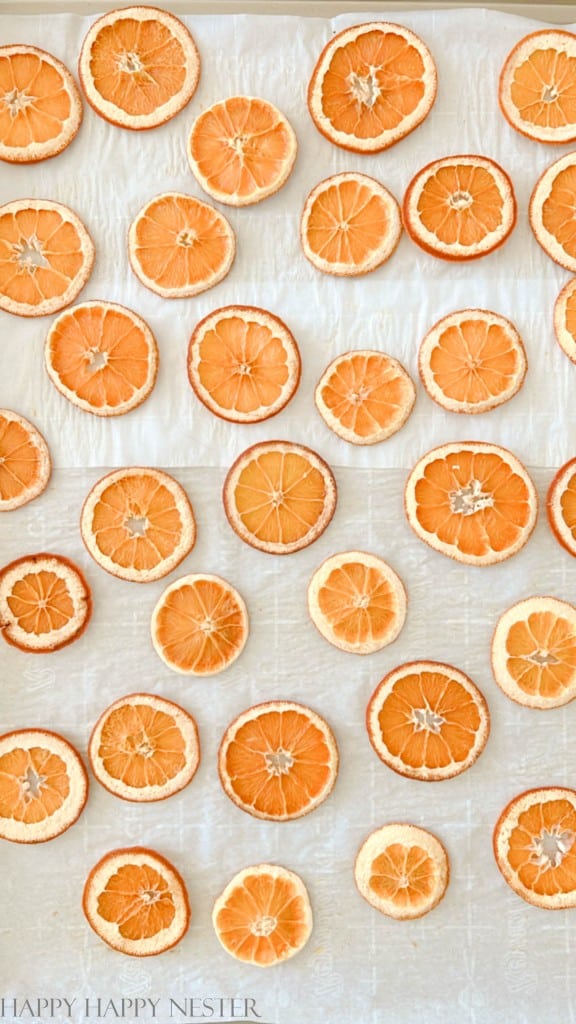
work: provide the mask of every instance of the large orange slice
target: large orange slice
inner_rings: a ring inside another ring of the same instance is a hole
[[[389,355],[373,350],[359,350],[344,353],[332,361],[321,376],[315,391],[315,403],[326,424],[342,439],[354,444],[365,445],[378,443],[393,435],[404,425],[413,409],[416,393],[413,381],[401,363]]]
[[[492,667],[496,681],[506,695],[518,703],[529,707],[543,709],[562,706],[576,698],[576,607],[566,602],[550,597],[536,596],[520,601],[507,610],[499,619],[492,641]]]
[[[354,866],[354,876],[359,892],[368,903],[382,913],[397,920],[407,920],[421,917],[435,908],[445,894],[449,879],[449,865],[448,856],[442,843],[429,831],[411,824],[391,823],[373,831],[360,847]]]
[[[22,506],[37,497],[45,490],[51,476],[51,460],[49,450],[45,440],[38,430],[25,418],[10,410],[0,409],[0,511],[9,511]]]
[[[573,212],[576,201],[576,153],[569,153],[558,160],[545,170],[533,190],[529,207],[529,219],[535,238],[550,258],[573,273],[576,273],[576,230],[573,220]]]
[[[573,278],[563,287],[556,300],[554,308],[554,329],[557,340],[562,349],[571,361],[576,363],[576,278]]]
[[[557,29],[544,29],[525,36],[518,42],[507,57],[501,73],[499,85],[499,99],[502,112],[513,128],[529,138],[546,143],[568,143],[576,140],[576,37],[572,33]]]
[[[0,633],[6,642],[24,651],[35,653],[49,653],[60,649],[78,639],[87,627],[92,611],[91,592],[84,575],[74,563],[60,555],[42,553],[19,558],[0,569]]]
[[[557,473],[550,486],[547,497],[547,509],[549,524],[556,538],[569,553],[576,557],[576,458],[568,461]]]

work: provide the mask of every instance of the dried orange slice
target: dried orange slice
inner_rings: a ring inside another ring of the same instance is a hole
[[[91,593],[87,581],[78,567],[64,556],[40,553],[17,559],[0,569],[0,632],[6,642],[22,650],[34,653],[47,653],[58,650],[78,639],[87,627],[92,611]]]
[[[414,383],[402,364],[392,357],[381,352],[370,350],[358,350],[345,353],[332,361],[322,375],[315,391],[315,401],[319,412],[326,423],[339,437],[353,444],[364,445],[379,443],[396,433],[406,422],[413,408],[416,396]]]
[[[545,29],[527,35],[518,42],[507,57],[501,73],[499,87],[499,101],[502,112],[513,128],[533,140],[548,143],[568,143],[576,140],[576,37],[572,33],[557,29]]]
[[[223,494],[225,513],[232,528],[246,543],[270,554],[290,554],[311,544],[322,534],[331,520],[335,510],[337,496],[335,480],[329,466],[315,452],[304,446],[282,441],[268,441],[255,445],[243,452],[231,467],[224,483]]]
[[[563,287],[557,298],[554,309],[554,329],[557,340],[562,349],[571,361],[576,363],[576,277]]]
[[[393,642],[399,634],[405,622],[407,601],[405,588],[400,578],[388,564],[376,556],[358,551],[347,551],[332,556],[324,561],[312,576],[308,588],[308,609],[314,625],[329,642],[341,650],[362,655],[374,653]]]
[[[518,703],[529,707],[543,709],[562,706],[576,698],[576,608],[566,602],[550,597],[536,596],[520,601],[507,610],[499,619],[492,641],[492,666],[495,680],[507,696]]]
[[[0,206],[0,309],[16,315],[31,317],[47,315],[61,310],[75,299],[90,277],[95,259],[94,245],[86,229],[76,214],[65,205],[47,200],[21,199]]]
[[[149,289],[165,298],[181,298],[194,296],[216,285],[228,274],[235,256],[235,235],[226,218],[212,206],[185,194],[172,192],[159,195],[145,205],[130,226],[128,238],[130,264],[136,276]]]
[[[12,411],[0,409],[0,511],[9,511],[22,506],[36,498],[45,490],[51,476],[51,460],[49,450],[45,440],[38,430],[25,418]]]
[[[0,47],[0,160],[15,163],[37,162],[54,156],[63,151],[76,136],[82,120],[82,101],[74,80],[67,68],[51,54],[32,46],[18,44]]]
[[[435,99],[437,87],[436,67],[429,49],[417,35],[403,26],[380,21],[353,26],[335,35],[325,47],[316,64],[308,89],[308,106],[315,125],[326,138],[342,148],[362,153],[379,152],[399,141],[416,128],[427,116]]]
[[[88,876],[83,892],[83,910],[89,924],[99,937],[113,949],[132,956],[148,956],[160,954],[173,947],[182,939],[188,928],[190,920],[190,908],[185,883],[176,868],[156,851],[140,847],[110,851],[94,867]]]
[[[196,573],[179,578],[165,590],[154,609],[151,626],[153,644],[157,652],[168,667],[183,674],[199,676],[212,675],[225,669],[240,656],[248,636],[248,613],[242,597],[228,582],[218,576]]]
[[[309,193],[303,211],[300,229],[301,242],[305,256],[319,271],[339,276],[355,276],[373,271],[389,259],[397,247],[402,231],[402,225],[399,206],[393,195],[375,179],[356,172],[346,172],[323,180]]]
[[[93,301],[80,304],[60,314],[53,323],[46,338],[45,361],[48,375],[61,394],[78,407],[99,416],[121,415],[139,406],[149,395],[154,385],[158,369],[158,349],[154,336],[146,323],[129,309],[116,304],[98,301]]]
[[[403,213],[404,226],[413,241],[425,251],[439,258],[457,261],[476,259],[489,254],[504,243],[515,226],[517,211],[512,182],[504,170],[488,157],[474,155],[448,156],[432,162],[417,173],[410,183],[404,198]]]
[[[313,924],[312,912],[306,887],[298,874],[278,865],[259,864],[243,869],[234,876],[215,902],[212,918],[217,937],[224,949],[237,960],[261,967],[270,967],[293,957],[303,948],[311,935]]]
[[[417,536],[438,552],[471,565],[487,565],[502,561],[518,552],[527,542],[535,526],[538,508],[537,492],[524,466],[512,453],[496,445],[479,442],[455,442],[435,448],[419,460],[408,478],[405,494],[405,508],[408,521]]]
[[[514,892],[530,903],[543,909],[552,910],[576,906],[576,791],[567,788],[551,787],[532,789],[520,794],[509,803],[500,816],[494,830],[494,851],[497,864],[505,880]]]
[[[338,771],[338,751],[333,733],[322,717],[302,704],[286,701],[271,701],[253,706],[238,716],[227,729],[220,747],[218,761],[220,779],[225,792],[238,807],[257,818],[280,821],[295,819],[311,812],[328,797],[334,786]]]
[[[576,203],[576,153],[569,153],[555,162],[542,174],[532,193],[529,208],[529,219],[532,230],[537,241],[550,258],[573,273],[576,273],[576,232],[573,225],[573,210]]]
[[[190,383],[200,401],[211,411],[222,418],[237,423],[259,422],[275,415],[283,409],[294,395],[300,379],[301,363],[298,346],[290,331],[280,318],[265,310],[257,307],[233,305],[217,309],[199,322],[191,337],[188,352],[188,372]]]
[[[442,781],[462,773],[474,763],[485,747],[490,729],[489,710],[483,695],[467,675],[452,666],[432,661],[417,661],[403,664],[386,675],[374,692],[367,707],[366,722],[370,741],[379,758],[389,767],[404,776],[425,781]]]
[[[193,124],[188,143],[188,157],[191,168],[201,187],[213,198],[220,202],[238,207],[260,202],[278,191],[286,182],[293,168],[297,152],[296,136],[286,117],[271,103],[263,99],[246,96],[236,96],[218,102],[201,113]]]
[[[444,317],[425,335],[419,351],[419,371],[423,384],[431,398],[448,411],[472,414],[486,412],[510,400],[521,389],[527,370],[527,359],[522,339],[513,324],[504,317],[491,311],[479,309],[463,309]]]
[[[83,42],[79,60],[79,75],[87,100],[99,115],[113,124],[130,129],[149,129],[166,122],[187,105],[196,90],[200,73],[200,59],[194,40],[185,25],[172,14],[151,6],[134,6],[108,12],[93,23]]]
[[[548,492],[547,501],[547,511],[550,526],[556,538],[569,553],[576,557],[576,457],[566,463],[558,472],[553,480]]]
[[[191,782],[199,765],[200,749],[197,726],[193,717],[179,705],[152,694],[134,693],[117,700],[106,709],[97,721],[90,739],[88,751],[91,766],[96,779],[113,794],[125,800],[136,802],[151,802],[165,799],[180,791]]]
[[[449,860],[443,844],[430,832],[411,824],[391,823],[373,831],[361,846],[355,862],[354,873],[356,884],[360,893],[369,904],[382,913],[398,920],[406,920],[421,917],[435,908],[445,894],[449,879]]]

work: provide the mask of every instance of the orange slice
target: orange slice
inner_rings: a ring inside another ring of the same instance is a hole
[[[0,309],[16,315],[31,317],[47,315],[63,309],[75,299],[90,277],[95,259],[94,245],[86,229],[76,214],[65,205],[47,200],[21,199],[0,206]]]
[[[504,170],[488,157],[474,155],[448,156],[432,162],[417,173],[408,186],[403,205],[404,226],[413,241],[425,251],[439,258],[457,261],[476,259],[489,254],[504,243],[515,226],[517,211],[512,182]]]
[[[146,323],[129,309],[112,303],[97,301],[90,301],[76,306],[59,315],[51,326],[46,340],[45,355],[46,368],[51,381],[64,397],[83,410],[99,416],[121,415],[139,406],[149,395],[154,385],[158,369],[158,349],[154,336]]]
[[[229,583],[218,576],[195,573],[178,579],[164,591],[153,611],[151,629],[154,648],[168,667],[182,674],[199,676],[212,675],[222,671],[234,662],[242,652],[248,636],[248,612],[242,597]]]
[[[166,122],[187,105],[196,90],[200,73],[200,58],[194,41],[185,25],[172,14],[151,6],[135,6],[109,12],[93,22],[83,42],[79,60],[79,75],[87,100],[99,115],[113,124],[130,129],[149,129]]]
[[[366,722],[370,741],[379,758],[389,767],[403,776],[424,781],[442,781],[462,773],[474,763],[485,747],[490,729],[489,710],[483,695],[466,674],[452,666],[431,661],[417,661],[401,665],[385,676],[374,692],[367,707]]]
[[[494,831],[494,851],[497,864],[505,880],[514,892],[530,903],[543,909],[552,910],[576,906],[576,791],[566,788],[553,787],[528,790],[515,797],[502,812]]]
[[[529,208],[529,219],[532,230],[537,241],[550,258],[573,273],[576,273],[576,231],[573,224],[573,210],[576,203],[576,153],[569,153],[555,162],[542,174],[532,193]]]
[[[509,451],[496,445],[479,442],[455,442],[435,448],[419,460],[408,478],[405,494],[405,508],[408,521],[416,535],[436,551],[469,565],[488,565],[510,558],[527,543],[536,523],[538,507],[537,491],[523,464]]]
[[[293,168],[297,151],[296,135],[285,116],[271,103],[263,99],[245,96],[235,96],[213,105],[201,113],[193,124],[188,143],[188,157],[191,168],[201,187],[213,198],[220,202],[238,207],[260,202],[278,191],[286,182]]]
[[[335,480],[329,466],[317,454],[307,447],[283,441],[268,441],[255,445],[243,452],[229,470],[223,487],[223,497],[225,512],[231,526],[242,540],[254,547],[271,554],[290,554],[312,544],[324,531],[334,515],[337,496]]]
[[[51,460],[49,450],[45,440],[38,430],[25,418],[12,411],[0,409],[0,511],[8,511],[21,507],[36,498],[45,490],[51,476]]]
[[[82,120],[82,101],[74,80],[67,68],[51,54],[32,46],[16,44],[0,47],[0,159],[12,163],[27,163],[40,161],[55,156],[64,150],[76,136]]]
[[[238,807],[257,818],[280,821],[295,819],[311,812],[329,796],[336,781],[339,757],[335,739],[327,723],[311,709],[299,703],[284,701],[269,701],[250,708],[238,716],[227,729],[220,747],[218,761],[220,779],[225,792]]]
[[[113,575],[128,581],[144,583],[162,578],[174,569],[192,551],[196,538],[196,527],[192,507],[184,490],[174,478],[159,470],[148,468],[133,467],[113,471],[102,478],[90,491],[83,506],[80,523],[82,538],[88,551],[98,565]]]
[[[20,558],[0,569],[0,632],[6,642],[24,651],[35,653],[48,653],[58,650],[79,638],[86,628],[92,613],[92,602],[90,588],[80,569],[64,556],[41,553]]]
[[[553,480],[548,492],[547,501],[547,509],[549,524],[556,538],[569,553],[576,557],[576,457],[567,462],[558,472]]]
[[[442,318],[426,335],[419,350],[419,371],[424,386],[432,399],[448,411],[472,414],[486,412],[510,400],[521,389],[527,370],[527,359],[521,337],[512,323],[504,317],[487,310],[475,309],[463,309]]]
[[[298,875],[281,866],[269,864],[260,864],[243,869],[234,876],[215,902],[212,918],[217,937],[224,949],[237,960],[261,967],[269,967],[294,957],[305,945],[311,935],[313,924],[312,912],[306,887]]]
[[[235,235],[229,223],[221,213],[211,206],[193,197],[180,193],[173,192],[160,194],[144,206],[130,226],[128,238],[130,264],[136,276],[147,288],[165,298],[182,298],[194,296],[216,285],[228,274],[235,256]]]
[[[398,920],[406,920],[421,917],[435,908],[445,894],[449,879],[449,860],[443,844],[430,832],[411,824],[391,823],[373,831],[361,846],[355,862],[354,873],[356,884],[360,893],[369,904],[382,913]]]
[[[244,423],[259,422],[279,413],[292,398],[299,384],[301,369],[300,353],[297,344],[290,331],[280,318],[265,310],[257,307],[232,305],[218,309],[200,321],[193,332],[188,349],[188,374],[191,385],[199,400],[214,414],[231,422]]]
[[[328,427],[344,440],[354,444],[363,445],[379,443],[396,433],[406,422],[413,408],[416,396],[414,383],[402,364],[392,357],[381,352],[370,350],[358,350],[345,353],[332,361],[321,376],[315,391],[315,400],[317,408]]]
[[[95,726],[90,739],[88,751],[91,766],[96,779],[113,794],[125,800],[136,802],[151,802],[165,799],[180,791],[190,783],[196,772],[200,761],[200,749],[197,726],[193,717],[177,704],[152,694],[134,693],[117,700],[104,711]]]
[[[108,946],[125,954],[140,957],[160,954],[173,947],[182,939],[188,928],[190,920],[190,908],[185,883],[173,865],[156,851],[140,847],[110,851],[93,868],[88,876],[83,892],[83,910],[90,926]]]
[[[373,271],[389,259],[398,245],[402,231],[400,209],[394,196],[375,179],[356,172],[347,172],[324,179],[308,195],[301,218],[300,235],[304,254],[317,270],[339,276],[357,276]]]
[[[557,298],[554,309],[554,329],[557,340],[562,349],[571,361],[576,363],[576,278],[573,278],[563,287]]]
[[[407,601],[405,588],[400,578],[387,563],[373,555],[357,551],[348,551],[328,557],[314,573],[308,587],[308,607],[313,623],[325,639],[341,650],[362,655],[374,653],[393,642],[399,634],[405,622]]]
[[[572,33],[557,29],[545,29],[527,35],[518,42],[507,57],[501,73],[499,87],[499,99],[501,110],[511,126],[524,135],[534,140],[546,143],[568,143],[576,140],[576,38]]]
[[[576,698],[576,608],[566,602],[550,597],[537,596],[518,602],[500,617],[492,641],[492,666],[495,680],[507,696],[518,703],[529,707],[543,709],[562,706]]]
[[[335,35],[323,50],[314,69],[308,90],[308,105],[313,121],[321,133],[333,143],[345,149],[361,153],[379,152],[399,141],[416,128],[427,116],[435,99],[437,87],[436,69],[431,53],[421,39],[408,29],[400,25],[380,21],[353,26]]]

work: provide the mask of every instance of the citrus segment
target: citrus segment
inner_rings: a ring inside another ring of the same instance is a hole
[[[361,846],[355,862],[354,875],[359,892],[368,903],[383,914],[398,920],[406,920],[421,917],[435,908],[445,894],[449,878],[449,862],[445,848],[435,836],[426,830],[410,824],[391,823],[384,826],[371,833]]]
[[[576,457],[566,463],[559,471],[553,480],[547,496],[547,508],[549,523],[554,534],[562,546],[572,555],[576,557]]]
[[[79,638],[86,628],[92,613],[92,603],[90,589],[80,569],[64,556],[42,553],[16,559],[0,570],[0,633],[8,644],[33,653],[47,653],[58,650]]]
[[[0,409],[0,511],[9,511],[22,506],[37,497],[45,490],[51,475],[51,460],[48,447],[42,435],[28,420],[9,410]]]
[[[562,349],[571,361],[576,363],[576,278],[569,281],[562,289],[557,298],[554,309],[554,329],[557,340]]]
[[[500,617],[492,641],[492,667],[496,681],[506,695],[516,702],[529,707],[544,709],[563,705],[576,698],[576,608],[572,605],[554,598],[537,596],[518,602]]]
[[[416,393],[412,379],[402,365],[394,358],[381,352],[370,350],[359,350],[345,353],[332,361],[322,375],[315,390],[315,400],[317,408],[325,422],[339,437],[353,444],[363,445],[379,443],[396,433],[405,423],[413,409]]]
[[[576,273],[576,234],[573,224],[573,211],[576,200],[576,153],[570,153],[556,161],[542,174],[532,193],[529,209],[530,225],[537,241],[550,258],[573,273]]]
[[[557,29],[546,29],[529,34],[519,41],[508,56],[501,72],[499,87],[499,100],[502,111],[513,128],[533,140],[548,143],[568,143],[576,140],[576,38],[572,33]]]

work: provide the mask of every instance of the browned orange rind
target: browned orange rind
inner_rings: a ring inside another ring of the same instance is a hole
[[[92,613],[92,601],[90,588],[81,570],[70,560],[61,555],[39,553],[14,560],[0,570],[0,634],[7,643],[29,653],[49,653],[59,650],[78,639],[86,629]]]

